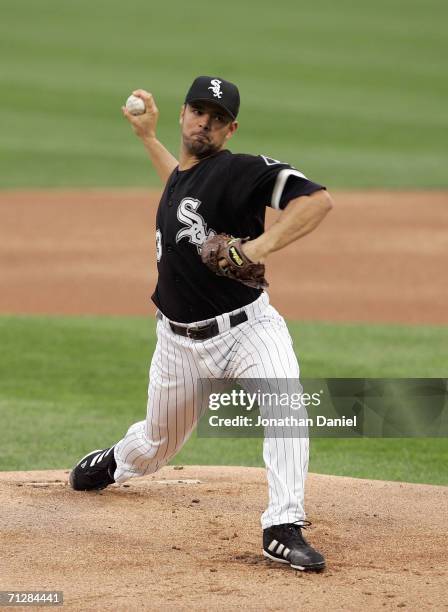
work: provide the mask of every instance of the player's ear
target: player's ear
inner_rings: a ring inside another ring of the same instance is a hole
[[[184,117],[186,105],[184,103],[181,108],[179,119],[179,124],[182,125],[182,122]]]
[[[228,140],[234,134],[238,127],[239,126],[238,121],[232,121],[230,125],[229,126],[229,130],[226,135],[226,140]]]

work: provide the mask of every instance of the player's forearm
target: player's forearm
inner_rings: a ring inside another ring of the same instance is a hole
[[[179,163],[176,159],[163,145],[156,137],[157,127],[159,112],[152,94],[142,89],[133,90],[131,98],[139,98],[144,102],[144,111],[136,114],[126,107],[122,107],[123,114],[131,124],[135,133],[142,141],[153,165],[157,173],[165,185],[170,175]]]
[[[258,238],[245,244],[244,250],[248,257],[254,261],[262,261],[271,253],[283,248],[314,230],[320,223],[333,206],[331,196],[323,190],[308,196],[303,196],[290,201],[276,222]]]
[[[143,138],[143,143],[150,159],[157,173],[164,184],[166,183],[173,170],[177,167],[178,163],[177,159],[171,154],[157,138],[153,137],[146,138]]]

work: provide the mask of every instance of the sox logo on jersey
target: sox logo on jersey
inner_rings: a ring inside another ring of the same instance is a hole
[[[202,202],[197,199],[188,197],[181,200],[177,212],[177,217],[180,222],[187,226],[177,232],[176,239],[176,243],[180,242],[183,238],[186,238],[197,247],[198,252],[200,253],[201,245],[210,237],[217,234],[213,229],[208,230],[207,225],[204,219],[197,211]]]

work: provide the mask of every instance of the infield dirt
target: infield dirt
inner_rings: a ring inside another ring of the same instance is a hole
[[[402,322],[417,324],[443,324],[448,322],[448,284],[446,280],[448,265],[448,192],[349,192],[335,194],[336,206],[314,233],[274,254],[268,259],[267,276],[269,281],[271,302],[287,318],[302,320]],[[0,312],[68,314],[145,314],[155,312],[150,300],[156,277],[155,252],[155,213],[159,194],[140,191],[106,191],[50,192],[0,192]],[[273,222],[277,214],[269,210],[268,221]]]
[[[315,475],[309,477],[307,488],[309,517],[314,523],[306,535],[326,556],[329,569],[319,574],[297,572],[262,558],[259,517],[266,500],[265,472],[262,468],[166,467],[155,475],[120,486],[115,485],[99,493],[74,492],[66,485],[67,471],[0,473],[0,517],[4,535],[2,547],[2,588],[64,590],[64,610],[173,610],[177,609],[234,610],[243,607],[250,610],[380,610],[402,608],[409,610],[446,610],[448,488]]]

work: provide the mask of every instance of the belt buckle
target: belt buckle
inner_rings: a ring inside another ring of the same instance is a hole
[[[193,333],[193,334],[199,330],[199,328],[197,327],[192,328],[188,327],[186,329],[186,334],[188,338],[193,339],[194,339],[194,336],[190,334]]]

